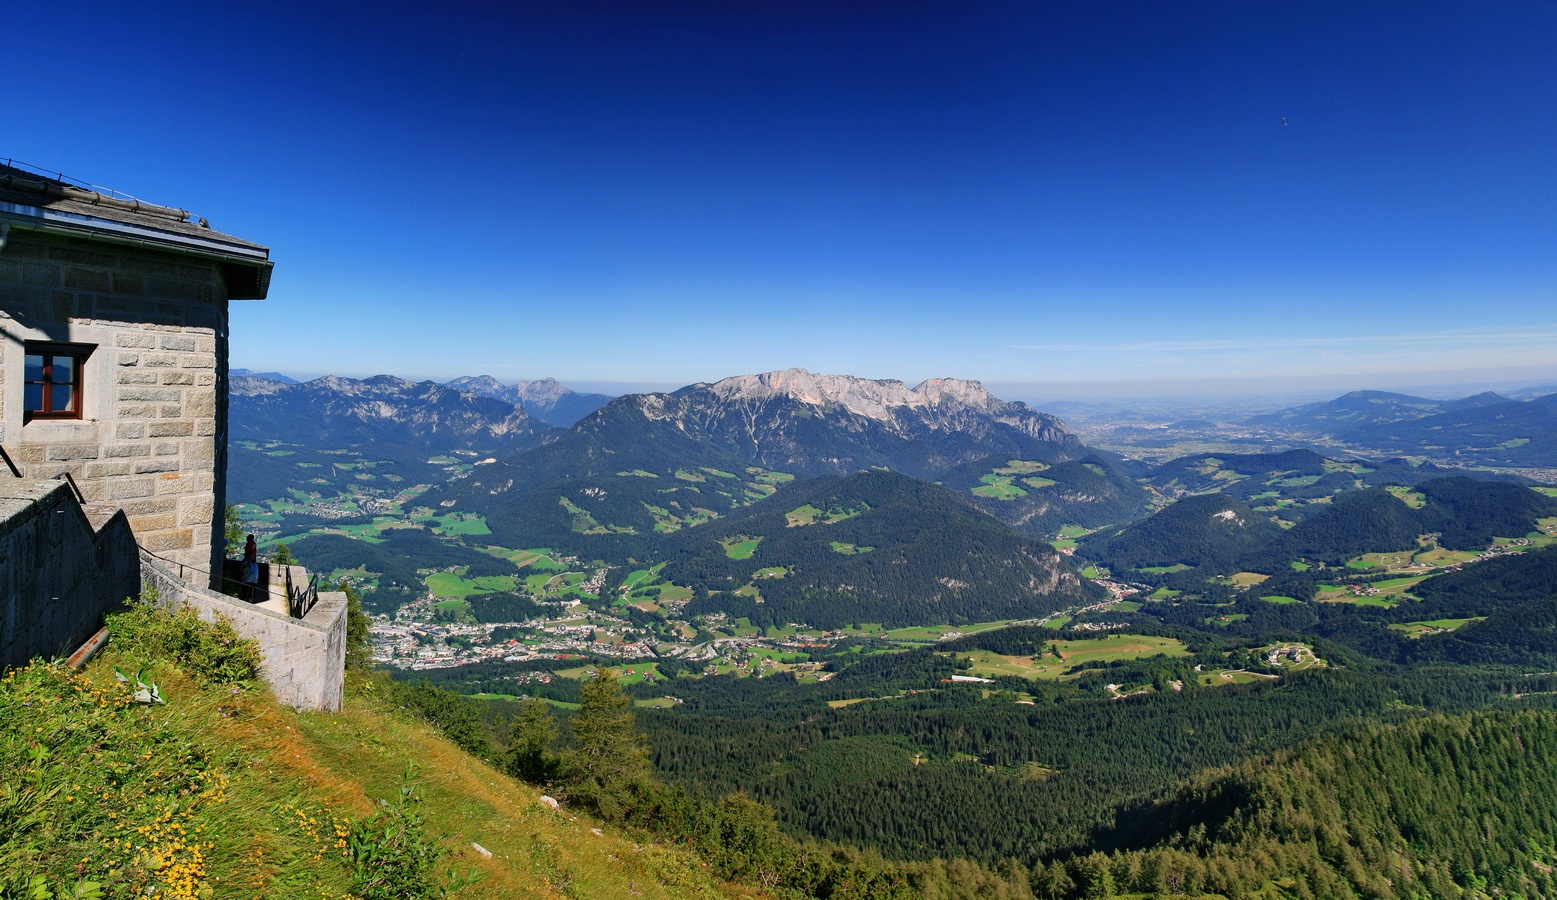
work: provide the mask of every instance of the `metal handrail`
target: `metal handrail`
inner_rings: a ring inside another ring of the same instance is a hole
[[[21,472],[2,445],[0,445],[0,460],[2,458],[6,466],[13,475],[18,478],[24,477]]]
[[[312,574],[307,585],[302,588],[294,587],[289,565],[285,572],[285,579],[289,602],[289,612],[294,618],[301,619],[306,617],[318,600],[318,574]]]

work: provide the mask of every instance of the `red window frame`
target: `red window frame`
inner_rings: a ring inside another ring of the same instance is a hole
[[[83,415],[83,373],[86,360],[93,348],[76,345],[42,344],[28,343],[25,348],[24,379],[24,422],[36,419],[81,419]],[[71,398],[67,409],[56,409],[54,404],[56,388],[69,385]],[[68,381],[56,380],[56,368],[60,359],[69,359],[72,378]],[[26,373],[36,365],[39,371],[39,378],[27,378]],[[35,399],[28,396],[35,387],[38,393]]]

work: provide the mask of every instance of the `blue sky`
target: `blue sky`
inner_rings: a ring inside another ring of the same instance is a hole
[[[1012,396],[1064,397],[1175,391],[1298,391],[1557,378],[1557,3],[1202,3],[634,2],[452,3],[437,4],[40,4],[8,12],[7,95],[0,154],[200,214],[221,229],[271,246],[277,267],[269,301],[234,304],[233,365],[298,374],[544,377],[590,387],[667,386],[789,366],[915,381],[938,374],[982,379]]]

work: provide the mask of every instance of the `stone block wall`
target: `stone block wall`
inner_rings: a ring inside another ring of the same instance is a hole
[[[71,473],[88,501],[112,502],[123,509],[141,546],[206,574],[219,571],[226,448],[227,293],[218,264],[198,257],[15,230],[0,257],[0,442],[28,479]],[[41,419],[23,423],[23,359],[27,340],[95,345],[83,368],[83,416],[78,420]]]
[[[83,509],[66,483],[59,480],[16,480],[7,473],[0,477],[0,666],[21,666],[35,657],[51,658],[68,655],[101,627],[104,614],[140,592],[140,574],[138,552],[125,515],[112,506],[90,505]]]
[[[157,590],[163,603],[174,606],[187,602],[209,621],[218,616],[226,618],[241,635],[258,641],[263,656],[265,675],[278,701],[296,708],[335,711],[342,707],[346,640],[347,599],[343,592],[320,592],[318,601],[306,618],[300,620],[181,581],[164,562],[143,552],[140,557],[141,579]]]

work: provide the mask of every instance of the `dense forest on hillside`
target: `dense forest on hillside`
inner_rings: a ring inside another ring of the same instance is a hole
[[[1035,616],[1103,597],[1102,590],[1086,582],[1047,545],[1022,538],[947,489],[890,472],[864,472],[844,477],[811,480],[713,523],[671,537],[662,544],[663,577],[701,592],[687,613],[724,611],[762,626],[804,622],[823,629],[868,620],[892,626],[932,622],[960,623]],[[749,549],[736,554],[729,549],[745,543]]]
[[[1091,896],[1105,883],[1120,891],[1212,892],[1242,897],[1268,883],[1299,884],[1313,896],[1442,897],[1508,892],[1517,896],[1551,896],[1557,889],[1552,869],[1557,856],[1557,714],[1549,711],[1424,718],[1393,726],[1374,725],[1317,739],[1298,747],[1203,773],[1164,797],[1120,810],[1115,826],[1098,833],[1093,846],[1114,851],[1106,858],[1078,859],[1071,889],[1057,876],[1039,879],[1040,893],[1054,897]]]
[[[1361,554],[1416,549],[1420,535],[1435,534],[1438,546],[1454,550],[1483,550],[1497,537],[1521,537],[1538,529],[1537,519],[1557,515],[1557,500],[1516,484],[1457,476],[1425,480],[1415,487],[1422,500],[1415,508],[1390,491],[1379,487],[1343,491],[1310,508],[1285,530],[1278,528],[1272,514],[1254,510],[1226,494],[1191,495],[1181,499],[1141,522],[1100,530],[1082,542],[1077,553],[1122,570],[1179,565],[1194,566],[1200,577],[1244,570],[1292,579],[1293,562],[1339,566]]]

